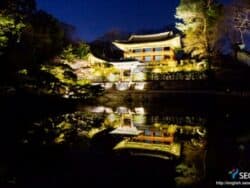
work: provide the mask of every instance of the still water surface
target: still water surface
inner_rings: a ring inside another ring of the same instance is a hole
[[[5,102],[6,111],[3,122],[10,127],[4,129],[2,148],[4,154],[1,157],[1,182],[8,185],[16,185],[24,187],[57,187],[61,186],[72,187],[79,185],[83,187],[117,186],[150,185],[156,187],[215,187],[215,181],[230,181],[229,171],[237,167],[243,171],[250,171],[249,158],[249,149],[250,135],[248,119],[248,112],[244,106],[222,106],[215,104],[201,104],[194,107],[190,104],[171,103],[171,104],[161,102],[136,105],[121,104],[114,106],[76,104],[67,106],[63,104],[55,106],[41,102],[28,105],[23,100],[13,99]],[[10,106],[15,104],[15,109]]]

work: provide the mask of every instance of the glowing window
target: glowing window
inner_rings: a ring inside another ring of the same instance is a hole
[[[155,56],[155,61],[160,61],[164,59],[164,56],[160,55],[156,55],[158,56]]]
[[[142,52],[142,49],[137,49],[133,50],[133,52],[138,53]]]
[[[152,61],[152,56],[145,56],[145,61]]]
[[[144,134],[147,136],[151,136],[152,134],[153,133],[149,130],[145,130]]]
[[[162,133],[160,131],[156,131],[155,134],[155,136],[162,136]]]
[[[145,50],[144,48],[145,52],[151,52],[152,50],[152,48],[145,48]]]
[[[157,47],[159,48],[155,48],[155,51],[163,51],[163,48],[161,47]]]

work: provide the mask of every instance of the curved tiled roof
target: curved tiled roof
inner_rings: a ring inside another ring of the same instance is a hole
[[[173,32],[171,31],[169,31],[167,32],[153,34],[139,35],[131,35],[128,40],[124,41],[117,41],[115,42],[124,43],[137,43],[150,42],[161,41],[169,39],[174,37],[175,36]]]

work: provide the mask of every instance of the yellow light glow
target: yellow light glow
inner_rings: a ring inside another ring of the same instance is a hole
[[[155,70],[154,68],[152,72],[155,73],[161,73],[163,71],[159,68],[155,68]]]

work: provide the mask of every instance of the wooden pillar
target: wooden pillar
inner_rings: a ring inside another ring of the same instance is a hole
[[[121,68],[120,71],[120,81],[124,81],[124,72]]]
[[[133,74],[133,67],[131,67],[130,70],[130,82],[132,82],[133,78],[132,72]]]

